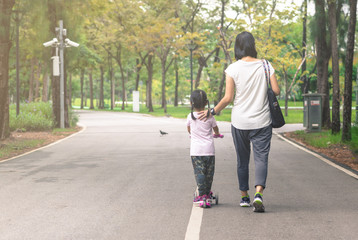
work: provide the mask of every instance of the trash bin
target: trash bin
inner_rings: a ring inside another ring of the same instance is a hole
[[[303,126],[307,128],[305,129],[310,132],[317,132],[321,131],[322,121],[322,97],[324,94],[313,93],[315,94],[303,94],[304,100],[304,109],[303,114],[304,112]]]

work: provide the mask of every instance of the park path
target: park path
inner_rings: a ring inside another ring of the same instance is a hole
[[[190,218],[192,214],[192,199],[195,183],[189,155],[189,139],[184,119],[160,118],[138,114],[80,111],[80,123],[87,127],[83,132],[49,147],[12,160],[0,163],[0,239],[168,239],[185,239]],[[199,239],[354,239],[358,236],[357,221],[358,208],[355,202],[358,198],[357,179],[352,177],[288,143],[277,136],[273,136],[269,170],[268,185],[264,198],[267,212],[263,214],[254,214],[250,208],[239,208],[234,147],[232,142],[229,123],[219,122],[219,126],[225,138],[215,140],[216,148],[216,170],[213,189],[220,193],[220,204],[202,212]],[[159,130],[167,131],[169,135],[161,136]]]

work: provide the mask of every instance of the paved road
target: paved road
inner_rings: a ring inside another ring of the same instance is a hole
[[[193,172],[189,156],[189,140],[184,120],[168,118],[158,118],[126,113],[81,112],[80,122],[87,126],[86,130],[64,141],[22,157],[5,162],[0,163],[0,239],[130,239],[184,239],[192,211],[192,196],[195,186]],[[220,205],[203,211],[199,239],[357,239],[358,193],[358,180],[350,176],[275,136],[273,137],[267,189],[264,198],[267,212],[263,214],[254,214],[251,209],[240,208],[236,174],[235,154],[230,132],[230,124],[220,122],[219,126],[225,137],[216,141],[217,156],[216,170],[213,189],[220,192]],[[170,133],[165,136],[160,136],[159,129]]]

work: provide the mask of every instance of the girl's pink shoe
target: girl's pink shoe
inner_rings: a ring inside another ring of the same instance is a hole
[[[202,208],[206,208],[207,204],[206,206],[206,195],[202,196],[199,196],[195,197],[194,202],[195,206],[202,207]]]

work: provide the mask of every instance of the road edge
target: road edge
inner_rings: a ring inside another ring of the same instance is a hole
[[[290,140],[282,135],[282,134],[277,133],[273,133],[281,139],[302,150],[314,156],[324,162],[337,169],[358,180],[358,173],[354,169],[348,168],[350,167],[343,165],[342,167],[340,164],[336,163],[336,161],[320,154],[312,150],[305,147],[294,141]]]
[[[26,152],[22,154],[12,157],[11,158],[0,161],[0,164],[13,160],[32,153],[46,148],[52,146],[70,138],[79,134],[86,130],[86,126],[81,124],[78,124],[76,125],[83,128],[81,130],[66,137],[58,140],[47,145],[43,146],[39,148],[34,149],[28,152]]]

